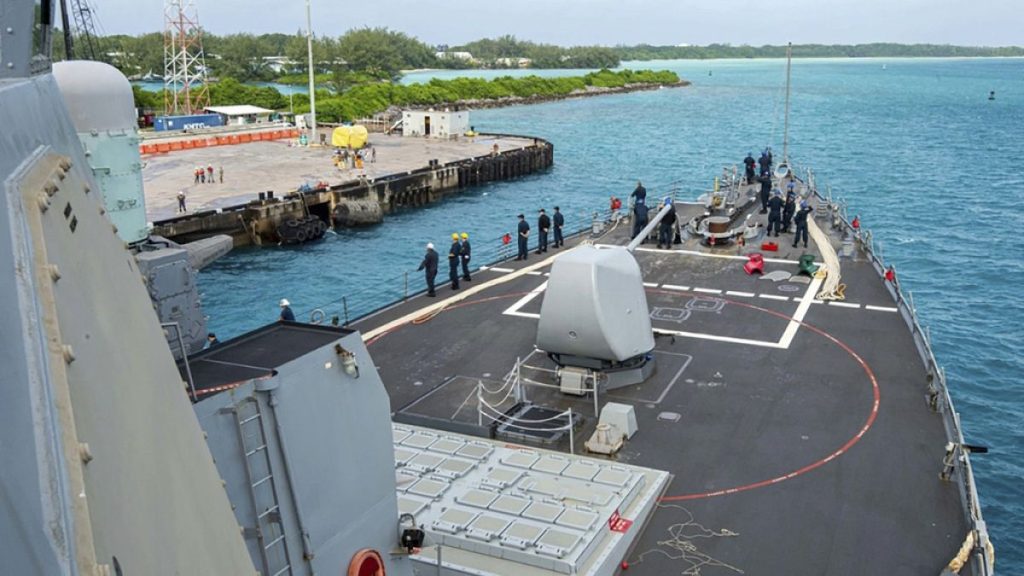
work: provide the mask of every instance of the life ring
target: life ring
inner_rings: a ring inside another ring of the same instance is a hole
[[[374,550],[367,548],[358,551],[353,557],[348,568],[347,576],[385,576],[384,562],[380,554]]]

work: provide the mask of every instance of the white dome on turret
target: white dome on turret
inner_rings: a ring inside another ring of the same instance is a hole
[[[61,91],[77,132],[82,133],[95,131],[122,130],[133,130],[137,128],[134,98],[130,83],[122,73],[112,66],[101,62],[87,61],[67,61],[53,64],[53,74]]]

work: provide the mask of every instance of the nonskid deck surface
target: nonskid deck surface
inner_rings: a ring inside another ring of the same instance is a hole
[[[640,429],[614,460],[670,471],[675,477],[628,560],[632,574],[862,574],[868,564],[887,574],[937,574],[957,551],[967,530],[956,486],[938,479],[946,437],[941,416],[930,411],[925,400],[926,373],[908,328],[884,283],[869,262],[857,256],[841,258],[847,300],[831,304],[815,299],[817,282],[809,278],[778,282],[747,275],[741,267],[752,247],[708,249],[691,240],[668,251],[644,245],[634,253],[642,269],[656,338],[657,371],[645,384],[609,392],[599,400],[633,404]],[[520,358],[525,379],[550,380],[551,361],[534,347],[537,321],[550,262],[537,266],[556,252],[479,271],[460,293],[441,288],[438,299],[416,298],[352,325],[370,337],[370,349],[397,411],[417,400],[416,409],[467,421],[476,419],[475,381],[500,382]],[[529,389],[530,401],[557,409],[571,408],[586,419],[576,438],[576,450],[596,424],[592,397],[577,397],[542,388]],[[803,248],[790,249],[791,236],[782,235],[779,253],[766,253],[767,269],[795,272]],[[422,308],[498,279],[503,279],[429,317],[401,323]],[[623,245],[628,241],[625,225],[593,241],[599,245]],[[423,397],[446,383],[454,386]],[[555,448],[569,451],[565,438]]]

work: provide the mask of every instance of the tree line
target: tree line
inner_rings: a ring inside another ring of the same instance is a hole
[[[517,66],[540,69],[563,68],[615,68],[625,60],[744,58],[776,58],[785,56],[786,47],[781,45],[758,46],[719,44],[704,46],[586,46],[564,47],[521,40],[511,35],[478,40],[459,46],[433,47],[404,33],[384,28],[361,28],[347,31],[339,37],[319,36],[313,40],[313,62],[321,82],[335,82],[334,89],[357,85],[371,79],[398,79],[402,70],[422,68],[505,68]],[[203,35],[204,56],[209,75],[214,78],[234,78],[243,82],[262,81],[305,83],[307,72],[307,43],[305,35],[298,33]],[[1024,47],[995,48],[924,44],[873,43],[852,45],[801,44],[793,46],[793,56],[799,58],[830,57],[887,57],[1024,56]],[[100,58],[114,65],[132,79],[151,72],[159,76],[164,72],[163,36],[160,32],[136,36],[116,35],[97,38],[95,42]],[[64,54],[62,34],[54,33],[54,56],[60,59]]]
[[[948,45],[922,44],[872,43],[868,44],[842,45],[804,44],[792,46],[792,57],[797,58],[817,58],[838,57],[855,58],[878,57],[995,57],[1024,56],[1024,48],[1015,46],[1005,47],[972,47]],[[644,61],[664,59],[711,59],[734,58],[781,58],[786,56],[786,45],[751,46],[747,45],[712,44],[707,46],[654,46],[650,45],[618,46],[613,49],[619,59]]]
[[[324,122],[344,122],[372,116],[391,107],[441,106],[508,98],[563,97],[594,88],[620,88],[628,86],[678,85],[681,81],[677,74],[669,71],[633,70],[612,71],[604,69],[581,76],[545,78],[534,76],[514,78],[508,76],[487,80],[477,78],[435,79],[427,83],[406,85],[385,81],[361,84],[342,92],[317,90],[317,117]],[[259,87],[245,84],[233,79],[223,79],[210,85],[209,92],[212,105],[251,104],[275,110],[287,110],[294,105],[294,113],[307,113],[310,109],[308,94],[294,94],[291,100],[272,87]],[[143,90],[135,85],[136,106],[159,110],[163,101],[162,94]]]

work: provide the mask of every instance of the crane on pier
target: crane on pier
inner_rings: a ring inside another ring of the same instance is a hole
[[[92,60],[97,61],[102,60],[104,55],[99,46],[95,8],[88,0],[60,0],[62,15],[62,24],[66,59]]]

